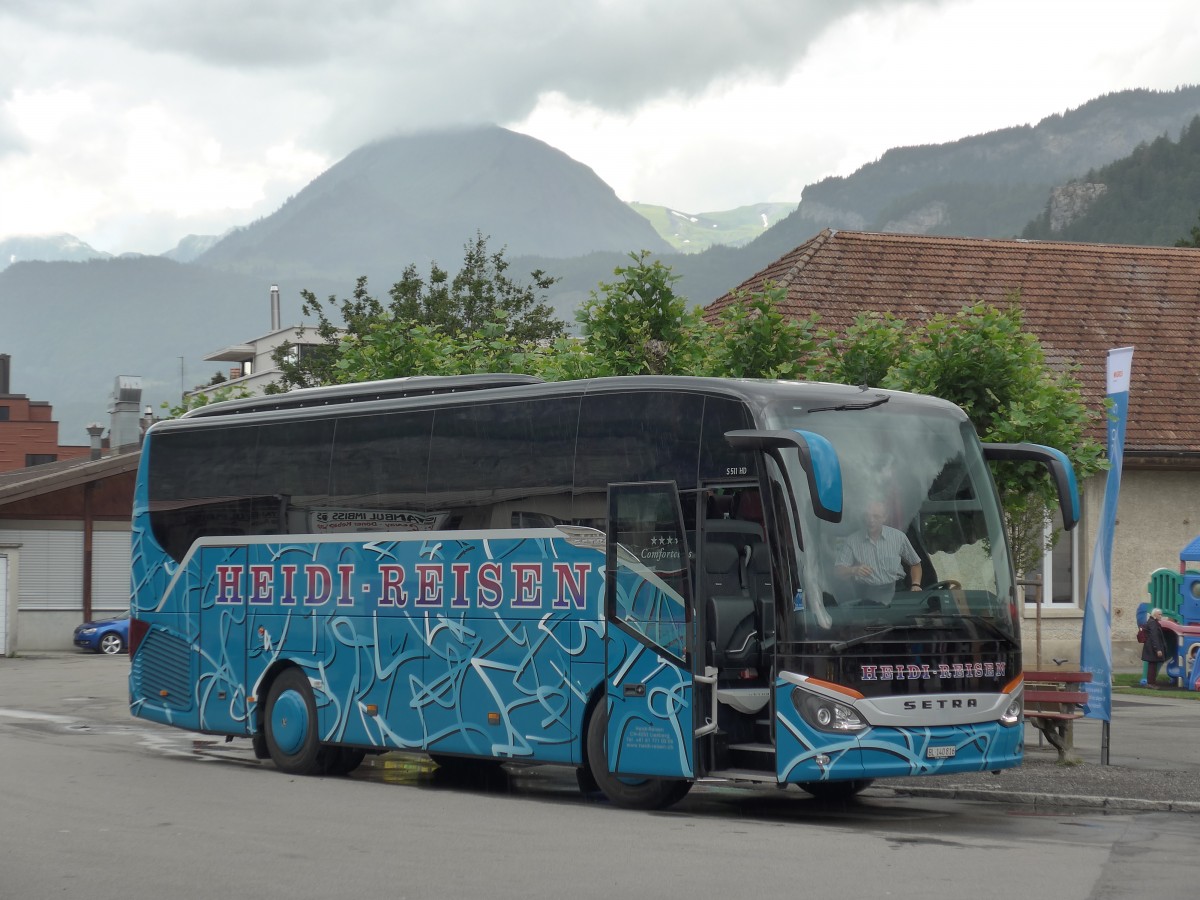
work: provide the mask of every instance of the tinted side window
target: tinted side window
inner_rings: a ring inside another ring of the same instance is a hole
[[[705,400],[704,415],[700,453],[700,478],[707,480],[745,476],[753,477],[757,475],[756,457],[753,451],[734,450],[724,437],[725,432],[752,428],[753,424],[748,410],[741,401],[710,397]]]
[[[444,527],[473,528],[538,527],[568,521],[578,399],[563,399],[472,405],[436,411],[430,457],[429,496],[431,507],[449,514]]]
[[[433,416],[429,410],[346,417],[338,420],[334,440],[330,487],[331,501],[343,505],[388,508],[395,505],[423,504],[428,479],[429,445]]]
[[[675,481],[682,492],[697,486],[700,436],[705,399],[701,395],[663,392],[625,392],[585,396],[581,408],[575,484],[577,491],[598,491],[615,482]]]
[[[325,502],[329,491],[330,463],[334,429],[333,420],[297,420],[260,426],[256,482],[260,493],[289,496],[304,502]]]
[[[196,539],[205,536],[242,535],[254,533],[260,529],[277,527],[279,520],[279,504],[267,488],[256,483],[259,426],[241,426],[194,429],[155,435],[149,445],[151,525],[157,542],[176,560],[181,560]]]
[[[253,492],[257,453],[258,428],[254,426],[203,428],[190,431],[168,431],[154,436],[150,446],[150,503],[220,497]]]

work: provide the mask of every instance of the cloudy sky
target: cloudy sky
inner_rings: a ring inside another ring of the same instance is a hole
[[[702,213],[765,200],[798,200],[804,186],[830,174],[848,174],[894,146],[946,141],[1067,111],[1103,93],[1135,87],[1166,89],[1200,82],[1200,20],[1194,0],[1143,0],[1136,4],[1091,0],[921,0],[354,0],[0,0],[0,236],[68,232],[105,251],[162,253],[188,233],[213,234],[270,213],[330,165],[371,139],[408,131],[490,121],[537,137],[588,165],[622,197]]]

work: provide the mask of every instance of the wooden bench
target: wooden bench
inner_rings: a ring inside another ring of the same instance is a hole
[[[1026,671],[1024,673],[1024,717],[1041,732],[1056,750],[1060,762],[1067,761],[1073,746],[1073,721],[1085,715],[1081,707],[1089,698],[1082,686],[1092,680],[1091,673],[1072,671]]]

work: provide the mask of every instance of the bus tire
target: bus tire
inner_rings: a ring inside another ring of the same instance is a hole
[[[651,777],[647,778],[639,777],[626,778],[608,772],[606,746],[608,714],[606,702],[601,698],[594,708],[589,720],[587,735],[587,757],[592,776],[600,790],[613,804],[624,808],[646,810],[667,808],[680,800],[690,791],[691,782],[686,780]]]
[[[341,747],[327,746],[322,749],[322,758],[323,774],[330,776],[347,776],[360,766],[365,758],[367,751],[352,747]]]
[[[316,703],[308,679],[300,669],[292,667],[285,670],[271,684],[265,709],[264,730],[268,753],[278,769],[290,774],[303,775],[324,774],[327,749],[322,747],[318,735]]]
[[[829,781],[800,783],[799,787],[818,800],[827,801],[849,801],[872,784],[875,779],[856,779],[843,781]]]

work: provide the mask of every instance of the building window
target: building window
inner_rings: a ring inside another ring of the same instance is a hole
[[[0,421],[10,421],[10,407],[6,406],[0,406]]]
[[[1079,528],[1067,533],[1062,531],[1061,515],[1056,514],[1054,521],[1048,524],[1046,534],[1048,540],[1053,529],[1059,532],[1058,540],[1053,548],[1027,577],[1026,581],[1033,581],[1037,576],[1041,576],[1040,602],[1044,608],[1049,607],[1064,609],[1079,606],[1079,587],[1077,583],[1077,574],[1079,570]],[[1031,607],[1039,601],[1034,586],[1026,587],[1026,606]]]
[[[25,461],[26,468],[54,462],[58,459],[56,454],[26,454]]]

